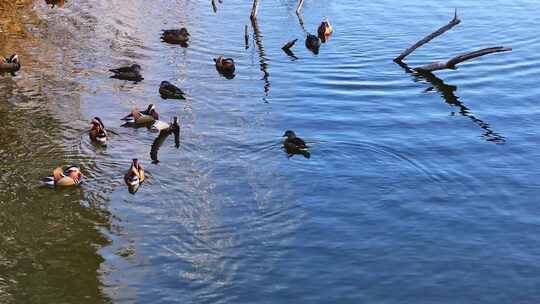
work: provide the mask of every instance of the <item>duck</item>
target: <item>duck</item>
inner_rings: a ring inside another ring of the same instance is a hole
[[[306,144],[304,140],[299,137],[296,136],[295,132],[291,130],[286,130],[282,137],[286,137],[286,138],[283,144],[285,149],[285,150],[289,156],[290,157],[294,155],[295,154],[301,154],[305,156],[303,157],[309,158],[310,154],[308,150],[308,146]]]
[[[224,75],[233,75],[235,71],[235,63],[233,59],[231,58],[225,58],[222,56],[220,56],[214,59],[214,60],[216,68],[218,72]]]
[[[20,70],[21,66],[19,58],[17,54],[13,54],[9,57],[4,58],[0,56],[0,73],[3,72],[12,73],[12,74]]]
[[[124,179],[125,183],[130,187],[137,187],[142,183],[144,182],[145,178],[145,172],[143,167],[139,162],[137,158],[133,159],[130,167],[127,173],[125,174]]]
[[[126,121],[126,124],[131,125],[131,124],[138,125],[147,125],[153,123],[157,120],[159,120],[159,115],[155,108],[154,104],[150,104],[145,111],[141,111],[135,106],[130,113],[120,120]]]
[[[160,96],[164,99],[185,99],[184,94],[184,92],[179,88],[167,81],[162,81],[160,85],[159,90]]]
[[[318,28],[318,35],[324,43],[333,32],[333,28],[331,24],[329,22],[327,17],[325,17],[321,23]]]
[[[107,145],[108,135],[103,123],[99,117],[94,117],[91,122],[91,128],[89,132],[89,136],[92,141],[102,146],[106,146]]]
[[[113,78],[124,80],[137,81],[143,80],[143,78],[141,74],[141,69],[140,65],[136,64],[132,64],[134,65],[122,67],[114,69],[109,69],[110,72],[114,73],[114,75],[110,77]]]
[[[179,29],[175,29],[163,30],[163,31],[161,35],[161,40],[166,43],[173,44],[179,44],[183,46],[187,46],[187,42],[189,41],[190,35],[186,28],[184,27],[183,27]]]
[[[55,5],[59,7],[63,7],[64,5],[65,0],[45,0],[46,4],[51,5],[52,5],[51,8],[54,8],[55,6]]]
[[[159,134],[153,142],[151,146],[150,156],[154,164],[159,163],[158,156],[158,152],[160,148],[166,139],[170,134],[174,134],[175,140],[175,147],[178,149],[180,145],[179,134],[180,136],[180,126],[178,121],[178,117],[175,116],[167,128],[161,130]]]
[[[63,169],[60,167],[55,168],[53,172],[53,176],[47,177],[43,179],[43,180],[47,186],[56,187],[62,187],[79,185],[82,181],[83,175],[79,167],[71,165]]]
[[[320,52],[319,51],[321,44],[321,40],[316,36],[308,33],[305,41],[305,45],[307,49],[308,49],[316,55]]]

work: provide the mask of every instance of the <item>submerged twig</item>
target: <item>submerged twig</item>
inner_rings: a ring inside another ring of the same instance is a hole
[[[492,47],[490,48],[486,48],[479,50],[458,55],[452,58],[445,62],[437,62],[415,68],[413,70],[420,72],[432,72],[437,70],[448,69],[456,69],[456,65],[462,62],[476,58],[482,56],[493,53],[504,52],[513,50],[512,48],[500,47]]]
[[[445,32],[449,30],[461,22],[462,21],[458,18],[457,11],[456,9],[454,16],[454,18],[446,25],[440,28],[436,31],[430,34],[419,41],[412,46],[407,49],[402,53],[393,60],[395,61],[401,61],[407,56],[415,50],[435,38],[441,35]]]
[[[245,48],[246,49],[250,48],[249,47],[249,37],[248,30],[248,26],[246,23],[244,31]]]

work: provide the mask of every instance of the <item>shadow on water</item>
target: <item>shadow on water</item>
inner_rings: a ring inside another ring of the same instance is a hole
[[[504,136],[492,130],[490,124],[476,117],[471,111],[459,98],[459,96],[455,95],[455,91],[457,91],[457,86],[447,84],[441,79],[431,72],[418,72],[414,70],[405,63],[403,62],[395,62],[408,73],[412,75],[417,80],[424,80],[433,86],[428,88],[425,91],[436,89],[445,102],[451,106],[458,108],[461,115],[468,118],[485,131],[481,136],[487,141],[493,142],[497,144],[503,144],[507,141]]]
[[[32,9],[33,1],[0,1],[0,8],[0,50],[1,54],[16,52],[22,56],[23,67],[16,77],[0,76],[0,117],[2,124],[0,131],[0,219],[0,303],[109,303],[110,299],[104,294],[101,279],[103,258],[98,251],[110,242],[102,229],[110,229],[110,214],[97,203],[82,204],[92,196],[91,185],[62,190],[51,189],[40,187],[40,178],[51,174],[55,166],[82,161],[78,151],[66,144],[65,132],[73,127],[56,115],[60,102],[71,109],[66,115],[80,115],[76,110],[80,97],[71,82],[58,81],[54,71],[44,70],[42,61],[52,60],[49,53],[41,51],[40,46],[47,45],[47,41],[40,40],[27,30],[26,22],[37,24],[41,21]],[[92,170],[93,165],[91,161],[82,160],[84,174]],[[70,92],[69,96],[59,96],[58,90]]]

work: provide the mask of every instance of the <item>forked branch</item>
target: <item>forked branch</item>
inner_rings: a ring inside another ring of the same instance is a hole
[[[446,25],[440,28],[436,31],[423,38],[423,39],[419,41],[415,44],[407,49],[394,59],[395,62],[402,61],[404,58],[423,45],[429,42],[433,39],[441,35],[455,26],[461,22],[462,21],[458,18],[457,11],[456,9],[454,16],[454,18]]]

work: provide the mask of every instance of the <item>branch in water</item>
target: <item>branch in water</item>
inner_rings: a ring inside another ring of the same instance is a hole
[[[457,9],[455,12],[454,18],[446,25],[440,28],[436,31],[423,38],[423,39],[419,41],[415,44],[407,49],[397,57],[393,60],[397,62],[401,61],[407,56],[417,49],[418,48],[427,43],[433,39],[441,35],[445,32],[449,30],[461,22],[457,15]]]
[[[253,20],[256,19],[258,11],[259,4],[259,0],[254,0],[252,9],[250,18]]]
[[[504,52],[513,50],[511,48],[499,47],[493,47],[489,48],[486,48],[479,50],[467,53],[461,54],[452,58],[445,62],[437,62],[426,65],[420,67],[414,68],[415,71],[420,72],[432,72],[437,70],[448,69],[456,69],[456,65],[462,62],[469,60],[489,54],[494,53]]]
[[[299,15],[301,11],[303,4],[304,0],[299,0],[296,11],[296,14]]]

